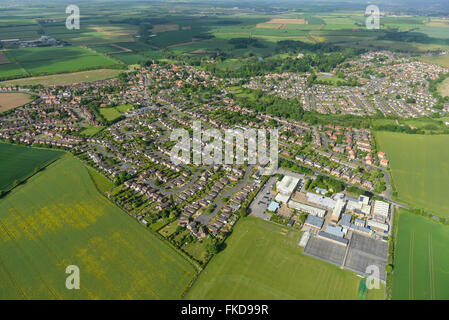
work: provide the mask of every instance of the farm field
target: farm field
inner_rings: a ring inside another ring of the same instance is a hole
[[[449,54],[443,54],[445,55],[431,56],[421,57],[420,60],[424,62],[430,63],[437,64],[444,67],[449,67]]]
[[[167,244],[163,242],[99,193],[82,163],[71,156],[66,156],[32,178],[24,185],[17,188],[0,201],[0,250],[2,254],[0,261],[0,299],[178,299],[194,276],[196,271],[194,266]],[[65,270],[68,265],[77,265],[80,270],[80,290],[67,290],[65,286],[66,276]]]
[[[93,51],[81,47],[71,46],[65,47],[46,47],[34,48],[14,49],[5,52],[10,61],[16,62],[32,76],[60,73],[82,71],[82,70],[106,68],[119,65],[118,63],[107,57],[98,54]]]
[[[68,85],[70,84],[86,82],[91,82],[113,78],[119,75],[124,70],[108,69],[100,69],[96,70],[93,70],[78,72],[63,74],[59,74],[47,76],[32,77],[28,78],[12,80],[8,81],[0,82],[0,86],[19,85],[38,85],[40,84],[46,86]]]
[[[32,100],[28,94],[24,93],[1,93],[0,91],[0,113],[4,112],[11,109],[21,106],[31,101],[33,101]]]
[[[423,299],[427,300],[432,299],[449,299],[449,257],[447,254],[447,244],[449,241],[449,227],[437,223],[420,216],[403,210],[399,212],[398,237],[395,252],[395,264],[393,282],[393,299]]]
[[[445,135],[412,135],[388,132],[377,132],[376,136],[379,150],[386,152],[387,156],[390,161],[391,173],[394,185],[398,193],[397,198],[411,205],[430,210],[434,214],[441,217],[449,217],[449,199],[447,196],[447,190],[449,190],[449,164],[447,160],[449,157],[449,148],[445,147],[449,144],[449,136]]]
[[[287,230],[281,226],[252,217],[247,217],[236,223],[235,229],[226,243],[226,249],[213,258],[186,295],[186,299],[358,299],[358,290],[360,278],[354,273],[306,255],[302,253],[302,249],[298,244],[300,237],[300,232],[292,229]],[[384,299],[384,294],[383,290],[368,291],[367,299]]]
[[[439,85],[438,90],[439,94],[444,97],[449,96],[449,78],[447,78]]]
[[[0,142],[0,166],[2,169],[0,172],[0,190],[8,190],[12,188],[15,180],[22,181],[26,179],[34,173],[35,168],[40,168],[44,167],[62,155],[64,152],[45,149],[41,149],[3,143]]]

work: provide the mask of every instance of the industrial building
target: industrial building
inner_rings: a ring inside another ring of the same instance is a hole
[[[277,202],[287,203],[295,190],[300,180],[299,178],[294,178],[296,177],[285,175],[281,181],[277,182],[276,187],[278,193],[275,198]]]
[[[324,223],[324,219],[317,216],[309,215],[308,214],[306,221],[305,220],[305,225],[306,225],[313,228],[320,229],[321,229]]]
[[[290,200],[288,203],[288,207],[293,209],[302,211],[311,215],[316,216],[323,218],[326,214],[326,210],[314,207],[303,203]]]
[[[342,199],[338,199],[332,213],[331,220],[335,222],[338,222],[340,219],[341,214],[343,210],[345,204],[345,200]]]
[[[390,204],[386,202],[378,200],[375,200],[374,203],[373,214],[373,218],[378,221],[382,223],[386,223],[384,222],[389,218],[390,208]]]

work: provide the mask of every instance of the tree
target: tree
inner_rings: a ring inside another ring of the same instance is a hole
[[[212,255],[214,255],[218,253],[219,252],[218,247],[214,242],[213,244],[211,244],[207,245],[207,251]]]
[[[386,267],[386,272],[388,273],[392,273],[393,271],[393,265],[392,264],[388,264]]]

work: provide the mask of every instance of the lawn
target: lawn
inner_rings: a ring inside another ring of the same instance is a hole
[[[14,185],[15,180],[22,181],[26,179],[30,176],[35,173],[35,168],[42,168],[61,156],[64,152],[45,149],[41,149],[3,143],[0,143],[0,166],[2,169],[0,172],[0,190],[10,190]]]
[[[447,245],[449,242],[449,227],[437,223],[420,216],[404,211],[400,211],[398,228],[398,237],[395,250],[393,288],[393,299],[441,299],[445,300],[449,299],[449,255],[447,255]]]
[[[160,240],[142,225],[115,206],[97,191],[86,169],[80,161],[70,156],[65,156],[31,179],[24,185],[13,190],[11,194],[0,200],[0,250],[2,254],[0,258],[0,299],[178,299],[193,278],[196,272],[195,267],[166,243]],[[70,265],[77,265],[80,271],[80,290],[67,290],[65,286],[66,277],[65,268]]]
[[[302,253],[302,248],[298,246],[301,232],[291,229],[285,234],[284,227],[252,217],[247,217],[239,221],[227,242],[227,247],[215,257],[211,261],[186,295],[186,299],[357,299],[360,278],[354,273],[306,255]],[[367,294],[367,299],[383,299],[384,295],[383,290],[375,290]]]
[[[82,131],[80,133],[84,136],[90,137],[96,134],[101,131],[104,127],[100,126],[98,127],[88,127]]]
[[[411,205],[430,210],[433,213],[441,217],[449,217],[449,199],[448,195],[449,185],[449,147],[449,135],[410,135],[398,133],[386,132],[377,132],[376,136],[379,150],[386,152],[387,156],[390,161],[391,171],[393,182],[398,194],[397,196],[398,200],[403,201]]]
[[[108,107],[110,108],[102,108],[100,109],[100,113],[104,116],[107,121],[113,121],[120,117],[121,115],[122,114],[113,107]]]

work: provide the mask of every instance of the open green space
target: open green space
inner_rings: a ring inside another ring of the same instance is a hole
[[[388,132],[377,132],[376,137],[379,150],[385,152],[390,161],[391,175],[397,194],[396,198],[409,204],[417,207],[429,210],[434,214],[441,217],[449,217],[449,199],[448,195],[449,185],[449,147],[449,135],[416,135]]]
[[[0,250],[2,254],[0,258],[0,299],[179,299],[195,274],[195,267],[166,243],[159,239],[142,225],[111,203],[98,192],[87,170],[80,161],[70,156],[66,156],[30,179],[26,184],[15,189],[0,201]],[[67,275],[65,271],[68,265],[77,265],[80,271],[80,290],[68,290],[65,286]]]
[[[302,249],[298,244],[300,237],[300,232],[253,217],[247,217],[239,221],[235,226],[232,234],[226,243],[227,247],[209,262],[206,268],[200,275],[185,297],[188,299],[357,299],[360,280],[355,273],[345,270],[302,253]],[[382,289],[369,291],[366,299],[384,299],[384,293]]]
[[[22,182],[30,176],[34,174],[36,169],[41,169],[62,155],[64,152],[45,149],[41,149],[22,146],[4,143],[0,143],[0,190],[9,190],[18,182]]]
[[[393,299],[399,299],[403,300],[410,299],[423,299],[427,300],[432,299],[449,299],[449,255],[447,255],[447,243],[449,243],[449,227],[437,223],[415,214],[402,210],[399,214],[398,237],[395,249],[393,285]]]
[[[100,109],[100,113],[105,117],[107,121],[113,121],[120,117],[120,116],[128,111],[133,109],[133,106],[129,104],[123,104],[115,107],[111,107],[103,108]]]

